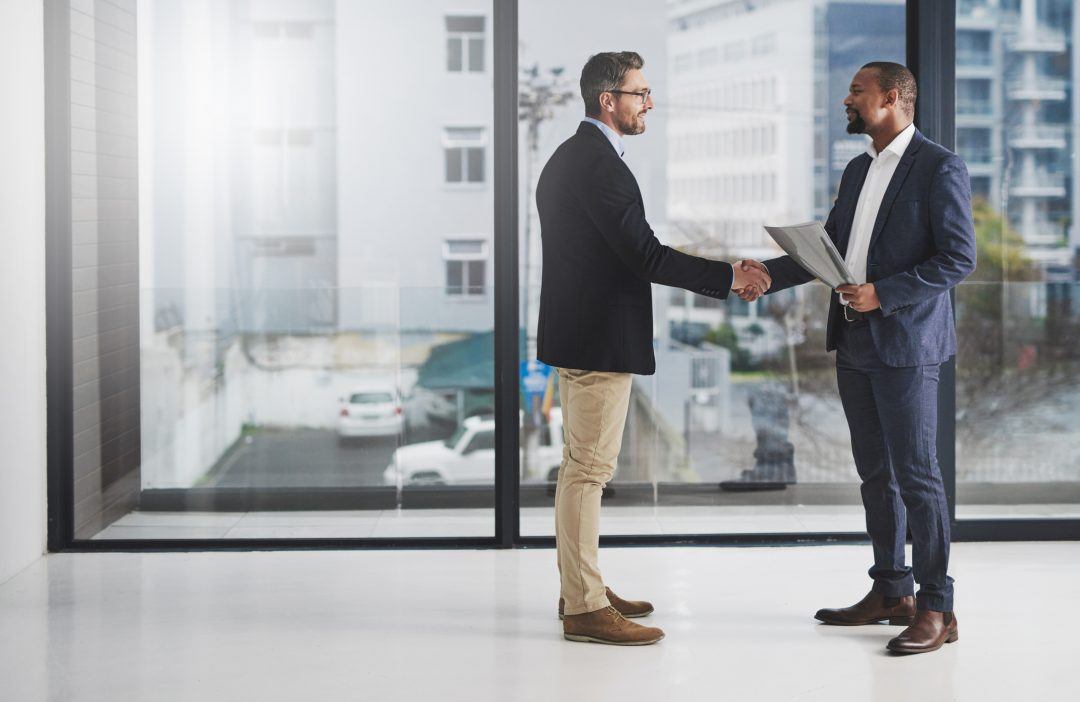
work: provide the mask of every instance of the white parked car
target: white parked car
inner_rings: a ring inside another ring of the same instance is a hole
[[[446,439],[403,446],[395,451],[384,473],[384,482],[389,485],[430,484],[494,484],[495,456],[495,420],[490,416],[477,416],[465,419],[452,436]],[[550,424],[541,427],[537,450],[534,455],[537,462],[534,468],[536,474],[547,480],[556,474],[562,459],[562,413],[557,410],[551,413]]]
[[[393,385],[370,385],[355,388],[347,397],[341,398],[337,431],[339,441],[362,437],[384,437],[400,435],[404,426],[403,410],[400,395]]]

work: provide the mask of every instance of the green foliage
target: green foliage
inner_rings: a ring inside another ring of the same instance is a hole
[[[973,210],[978,258],[975,272],[968,279],[977,282],[1031,281],[1040,279],[1040,272],[1024,254],[1024,244],[1021,236],[1009,226],[1006,220],[983,198],[976,198],[973,202]]]
[[[973,202],[977,252],[977,268],[958,292],[959,299],[964,309],[962,318],[965,333],[973,334],[975,338],[986,338],[998,331],[1004,314],[1002,288],[1000,284],[1008,282],[1031,281],[1040,279],[1040,271],[1024,254],[1024,245],[1021,237],[999,213],[995,211],[985,199],[977,198]]]
[[[717,327],[710,329],[705,336],[705,341],[727,349],[731,353],[732,365],[732,370],[736,372],[743,372],[756,369],[756,365],[751,360],[749,351],[740,347],[738,341],[737,333],[730,323],[724,322]]]

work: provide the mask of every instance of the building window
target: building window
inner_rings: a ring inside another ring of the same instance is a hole
[[[485,159],[486,133],[484,128],[446,128],[443,141],[445,156],[445,172],[446,182],[450,184],[461,184],[466,183],[479,184],[485,182]]]
[[[446,16],[447,40],[447,71],[452,72],[483,72],[485,51],[485,16]]]
[[[757,57],[769,55],[775,53],[777,42],[777,33],[772,33],[755,37],[751,42],[751,52],[752,56]]]
[[[486,241],[481,239],[448,239],[444,245],[443,254],[446,265],[446,295],[464,298],[471,297],[483,297],[485,293],[486,265],[488,256],[488,246]]]

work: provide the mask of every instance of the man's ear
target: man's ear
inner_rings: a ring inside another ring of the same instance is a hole
[[[886,92],[885,95],[884,103],[886,106],[897,107],[899,103],[899,93],[898,89],[893,89]]]
[[[599,99],[600,105],[602,110],[612,113],[615,111],[614,104],[614,98],[613,94],[606,92],[600,94]]]

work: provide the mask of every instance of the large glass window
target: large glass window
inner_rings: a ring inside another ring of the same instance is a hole
[[[117,0],[69,3],[67,83],[70,123],[50,134],[70,169],[72,424],[73,525],[76,538],[493,536],[495,460],[493,114],[491,2],[476,0],[420,8],[320,0]],[[726,260],[777,255],[761,225],[826,218],[845,165],[865,149],[865,138],[847,135],[841,104],[851,77],[866,60],[904,60],[903,0],[731,2],[538,3],[519,1],[520,408],[522,533],[551,535],[553,486],[562,456],[562,417],[554,372],[535,359],[542,244],[534,197],[539,171],[584,115],[576,80],[587,57],[600,49],[631,48],[642,54],[656,104],[644,135],[625,138],[626,161],[641,186],[648,218],[661,242],[691,253]],[[1074,208],[1080,197],[1072,144],[1080,118],[1073,95],[1076,0],[957,0],[956,147],[971,171],[980,268],[957,292],[957,507],[959,517],[1080,516],[1080,451],[1073,419],[1080,395],[1080,268]],[[863,531],[863,518],[832,358],[823,350],[828,291],[816,283],[747,304],[654,285],[656,375],[635,377],[619,467],[606,495],[605,534]]]
[[[482,186],[491,168],[492,86],[458,74],[484,71],[489,1],[414,6],[322,0],[133,0],[115,3],[71,3],[71,144],[74,307],[72,325],[76,354],[76,538],[453,537],[494,535],[493,297],[491,190]]]
[[[551,481],[562,457],[542,446],[543,431],[562,418],[551,372],[533,365],[541,264],[540,230],[533,197],[537,176],[555,148],[575,131],[584,113],[576,81],[589,54],[612,47],[640,52],[656,104],[644,134],[625,138],[626,159],[642,190],[647,216],[660,241],[690,253],[729,261],[779,255],[761,225],[826,219],[846,163],[865,149],[865,138],[847,135],[842,102],[853,74],[868,60],[904,60],[905,11],[903,2],[823,2],[816,0],[683,3],[643,0],[618,4],[522,3],[520,8],[522,237],[522,326],[527,331],[522,383],[523,429],[522,530],[525,535],[553,534]],[[833,358],[823,348],[829,290],[817,283],[747,304],[733,298],[720,303],[683,291],[654,285],[656,375],[635,377],[619,467],[608,491],[602,529],[608,534],[863,531],[864,522],[846,424],[837,393]],[[582,31],[568,31],[564,17],[572,11]]]
[[[966,162],[972,179],[978,254],[978,270],[956,293],[960,345],[957,362],[957,518],[1080,516],[1080,319],[1080,235],[1077,230],[1078,186],[1075,145],[1080,109],[1075,98],[1075,33],[1078,4],[1075,0],[987,0],[957,4],[957,150]]]

